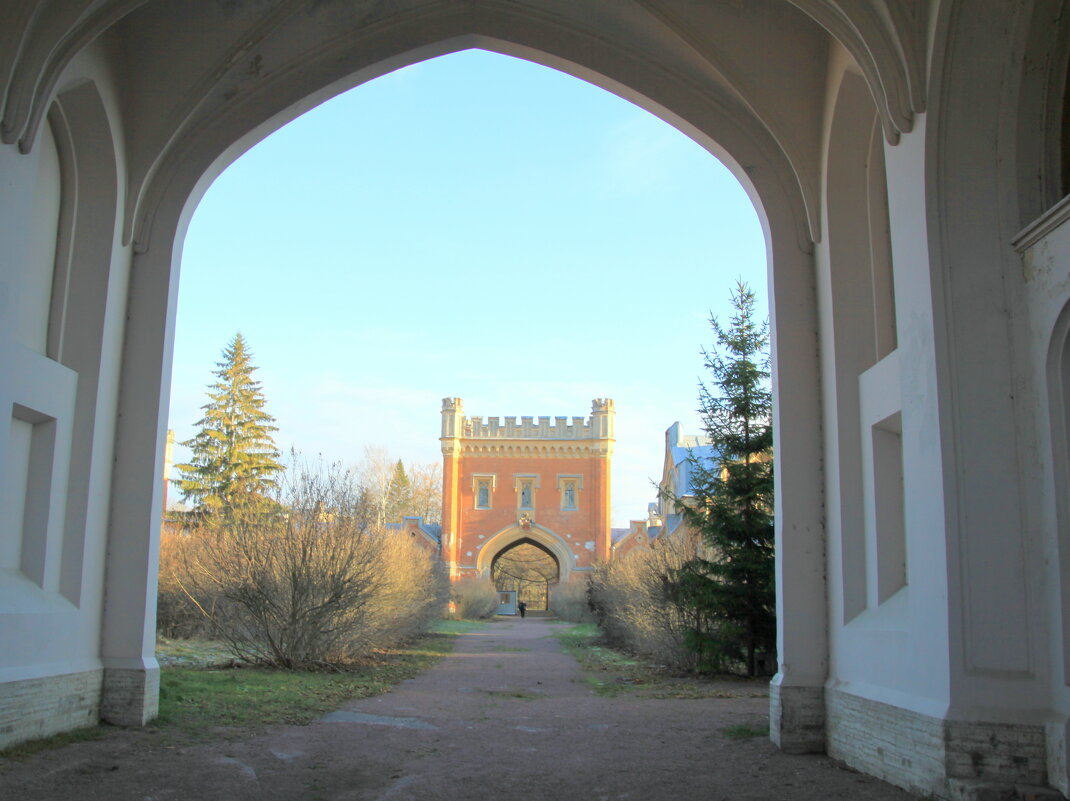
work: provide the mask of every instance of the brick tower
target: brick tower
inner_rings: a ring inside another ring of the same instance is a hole
[[[590,570],[594,563],[610,557],[610,464],[614,440],[614,405],[612,399],[594,399],[590,417],[520,417],[491,418],[465,417],[460,398],[445,398],[442,407],[443,497],[442,557],[453,579],[477,575],[489,576],[495,557],[519,543],[528,542],[548,552],[557,561],[560,579],[563,583]]]

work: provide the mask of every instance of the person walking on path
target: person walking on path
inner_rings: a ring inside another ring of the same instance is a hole
[[[527,606],[525,602],[522,601],[518,603],[518,610],[520,615],[522,619],[526,617],[526,610]]]

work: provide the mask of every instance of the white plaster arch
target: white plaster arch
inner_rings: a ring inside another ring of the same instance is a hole
[[[157,232],[168,230],[175,215],[187,221],[209,185],[239,156],[263,138],[311,108],[344,91],[405,66],[466,49],[477,48],[525,59],[566,73],[611,92],[644,109],[685,133],[726,165],[747,192],[769,236],[768,207],[773,203],[786,202],[797,245],[806,252],[821,236],[818,188],[771,135],[763,119],[736,99],[731,89],[714,80],[700,85],[673,74],[671,66],[648,62],[650,76],[636,81],[635,53],[619,49],[588,32],[571,32],[576,41],[560,38],[559,28],[544,29],[542,19],[510,16],[499,20],[489,11],[477,26],[466,16],[435,21],[456,34],[431,39],[438,29],[420,25],[390,29],[390,50],[384,54],[354,47],[352,54],[326,64],[303,64],[301,82],[295,83],[288,68],[284,87],[267,80],[253,87],[238,105],[233,97],[207,96],[133,179],[124,222],[124,238],[141,253],[156,245]],[[472,27],[494,29],[497,35],[471,31]],[[323,53],[305,53],[306,59],[323,60]],[[240,114],[230,110],[235,104],[242,108]],[[169,234],[157,244],[167,246]]]
[[[133,163],[131,182],[141,200],[127,204],[127,237],[134,233],[136,252],[123,357],[123,431],[116,458],[116,484],[130,497],[151,497],[157,480],[154,466],[162,457],[182,237],[198,201],[215,176],[248,147],[300,113],[340,91],[404,65],[468,47],[483,47],[560,69],[630,99],[675,126],[724,161],[741,182],[755,204],[767,243],[775,429],[777,521],[792,521],[777,528],[779,652],[795,654],[781,665],[776,703],[786,703],[796,687],[808,693],[827,677],[827,621],[814,611],[825,604],[823,476],[815,455],[822,452],[817,306],[812,243],[818,236],[814,186],[804,181],[757,115],[716,79],[679,73],[679,65],[660,66],[652,55],[618,47],[592,29],[572,29],[562,21],[481,4],[477,15],[447,13],[432,24],[410,25],[408,21],[384,28],[381,39],[364,37],[359,48],[345,31],[330,47],[311,47],[305,63],[291,61],[275,83],[244,75],[253,65],[239,57],[234,76],[202,91],[209,93],[177,125],[164,148]],[[144,531],[146,511],[125,504],[117,509],[112,525]],[[777,743],[791,750],[820,750],[824,745],[813,739],[792,743],[774,734]],[[144,442],[157,442],[153,453]]]
[[[517,525],[512,525],[500,531],[483,542],[477,554],[476,565],[479,576],[490,577],[493,563],[497,556],[515,544],[527,540],[533,541],[552,553],[557,562],[559,570],[559,582],[563,584],[568,582],[575,567],[575,558],[566,541],[554,531],[533,523],[527,530]]]
[[[823,476],[821,398],[817,344],[818,323],[811,244],[819,235],[813,183],[804,177],[816,167],[797,169],[758,116],[719,78],[684,72],[681,63],[659,64],[653,54],[617,46],[596,31],[493,4],[478,4],[479,14],[442,11],[441,17],[412,16],[374,34],[343,31],[326,47],[293,38],[309,50],[283,53],[273,80],[257,80],[254,53],[229,53],[233,69],[210,87],[197,87],[200,96],[180,98],[189,110],[175,111],[169,139],[162,145],[142,141],[131,165],[133,194],[127,204],[126,235],[135,237],[136,255],[129,294],[120,415],[124,418],[116,460],[112,527],[152,533],[159,492],[155,466],[162,459],[182,240],[197,203],[216,175],[255,142],[329,96],[407,64],[468,47],[483,47],[557,68],[628,98],[680,129],[726,163],[748,191],[765,231],[769,266],[770,331],[774,395],[792,401],[775,405],[778,522],[777,544],[779,652],[794,655],[781,663],[776,703],[789,704],[792,693],[821,687],[827,675],[827,620],[813,612],[825,605]],[[791,742],[774,735],[786,750],[820,750],[824,744],[815,740]],[[145,498],[144,505],[127,503],[127,498]]]
[[[1055,489],[1054,494],[1058,532],[1057,551],[1059,563],[1061,610],[1060,620],[1061,640],[1061,669],[1063,682],[1070,685],[1070,586],[1070,485],[1070,301],[1067,301],[1054,323],[1048,349],[1047,374],[1054,481]]]
[[[925,68],[925,15],[900,3],[886,2],[870,5],[859,3],[827,2],[823,0],[789,0],[828,30],[851,55],[864,76],[880,116],[885,137],[890,144],[897,144],[901,134],[908,133],[913,129],[914,115],[926,111]]]
[[[1064,521],[1053,523],[1067,483],[1049,466],[1050,450],[1066,447],[1065,401],[1046,398],[1066,374],[1066,253],[1043,260],[1050,236],[1023,262],[1011,244],[1023,226],[1039,225],[1070,240],[1065,218],[1041,218],[1063,196],[1061,169],[1069,17],[1066,0],[973,3],[968,0],[752,0],[716,3],[687,0],[464,0],[202,2],[198,0],[11,0],[0,5],[0,132],[5,193],[0,220],[6,238],[22,246],[33,153],[54,100],[92,77],[84,62],[96,58],[112,131],[102,133],[116,160],[120,234],[106,242],[108,220],[88,221],[98,245],[109,245],[120,274],[110,295],[90,470],[95,539],[110,538],[84,572],[109,592],[83,592],[85,611],[58,597],[65,610],[47,619],[18,670],[49,679],[49,697],[61,670],[91,677],[82,696],[96,705],[104,656],[104,715],[134,723],[152,714],[152,574],[178,260],[185,224],[205,185],[251,143],[318,101],[406,63],[471,46],[498,49],[568,71],[641,103],[728,160],[759,208],[769,250],[776,403],[778,645],[783,660],[771,693],[773,737],[787,751],[828,747],[862,769],[940,798],[974,760],[973,746],[1009,731],[1035,755],[1021,769],[992,761],[998,781],[1038,784],[1046,730],[1049,780],[1069,792],[1070,690],[1066,684]],[[830,606],[839,590],[833,546],[825,558],[825,500],[832,519],[838,498],[822,471],[846,468],[828,443],[847,430],[837,411],[835,309],[814,276],[823,232],[827,142],[834,80],[827,67],[836,39],[860,71],[885,132],[890,221],[903,382],[902,436],[906,531],[921,558],[899,628],[875,629],[863,614],[843,626]],[[925,742],[909,742],[918,731],[933,733],[943,745],[936,757]],[[74,527],[91,518],[67,498]],[[841,725],[848,709],[860,709],[854,727]],[[108,607],[101,638],[99,607]],[[109,682],[108,669],[130,681]],[[895,670],[899,653],[912,664]]]
[[[1007,33],[1027,56],[1018,62],[1016,72],[1006,82],[1001,101],[1016,112],[1005,117],[1001,139],[1014,143],[1013,168],[1016,174],[1016,211],[1019,228],[1028,225],[1070,193],[1070,43],[1070,16],[1066,2],[1062,1],[1021,16],[1018,26]]]
[[[537,61],[616,92],[676,126],[725,162],[751,196],[763,226],[769,258],[777,460],[777,521],[777,564],[780,651],[793,656],[775,680],[780,704],[794,688],[819,689],[827,676],[827,624],[820,613],[825,597],[818,321],[812,254],[820,228],[820,96],[829,36],[809,17],[780,0],[757,0],[743,4],[680,4],[673,13],[712,15],[698,20],[665,15],[666,3],[575,3],[570,0],[439,2],[404,0],[370,7],[346,2],[282,0],[269,5],[198,3],[195,14],[180,0],[15,0],[7,17],[20,23],[0,32],[0,42],[18,45],[0,52],[0,85],[4,139],[29,150],[35,123],[81,44],[112,25],[100,47],[122,50],[115,62],[140,67],[116,77],[121,89],[125,207],[121,245],[135,244],[120,359],[109,530],[117,551],[126,548],[153,563],[160,501],[158,466],[163,448],[180,255],[186,225],[205,188],[234,158],[266,134],[333,94],[407,64],[468,47],[481,47]],[[120,597],[151,615],[153,576],[130,582],[131,593]],[[153,665],[150,625],[145,627],[139,655],[127,658],[132,670]],[[777,743],[792,750],[817,746],[787,742],[774,733]]]

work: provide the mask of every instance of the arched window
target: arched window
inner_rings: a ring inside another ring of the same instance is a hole
[[[1070,301],[1063,308],[1054,326],[1048,354],[1048,386],[1053,466],[1058,534],[1058,551],[1062,577],[1070,572]],[[1064,681],[1070,685],[1070,614],[1070,587],[1065,580],[1060,583],[1062,607],[1062,641]]]

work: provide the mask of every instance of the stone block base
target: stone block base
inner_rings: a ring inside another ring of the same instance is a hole
[[[1046,787],[1001,785],[992,784],[983,781],[952,779],[948,781],[950,801],[1064,801],[1064,797],[1056,791]]]
[[[828,754],[861,771],[875,776],[919,795],[957,801],[995,801],[1005,798],[1021,799],[1021,788],[1046,785],[1045,735],[1043,726],[944,720],[856,696],[837,690],[826,690]]]
[[[103,671],[97,670],[2,683],[0,687],[0,749],[65,731],[96,725],[99,718]]]
[[[104,672],[102,697],[100,707],[100,718],[112,724],[126,726],[142,726],[157,716],[158,712],[160,674],[159,667],[148,669],[106,668]]]
[[[824,689],[819,687],[784,686],[774,683],[770,685],[770,738],[780,749],[788,753],[825,753],[825,708]]]

